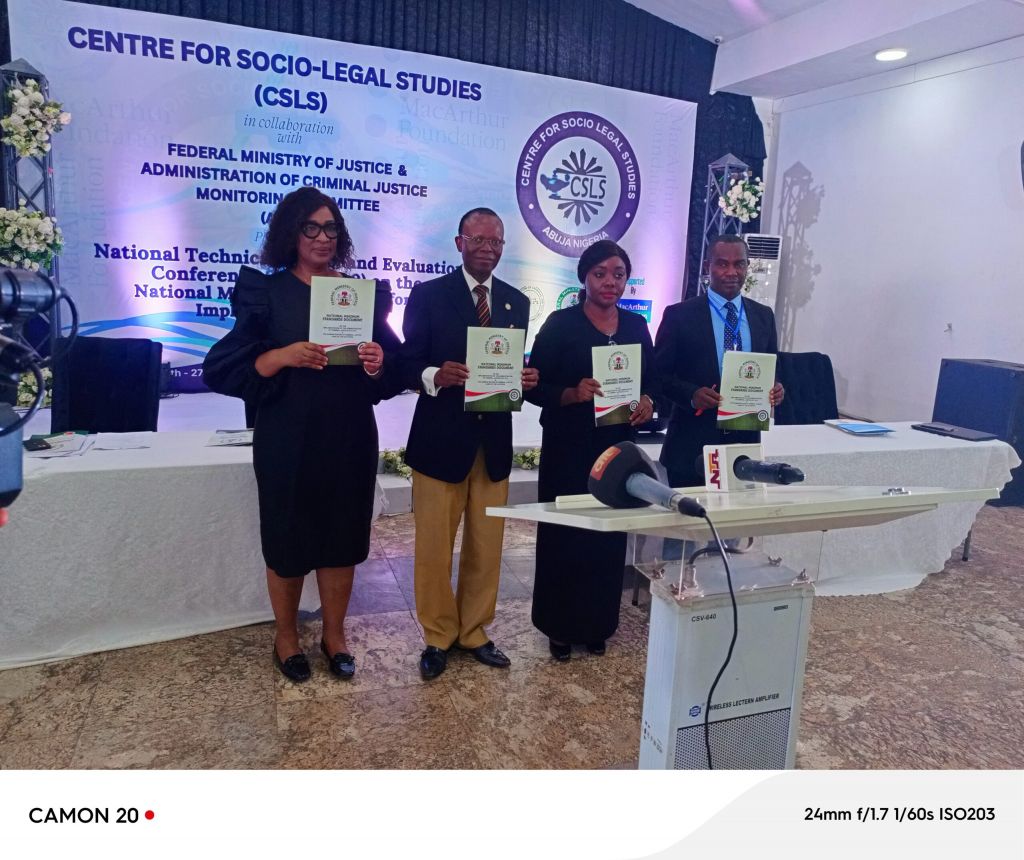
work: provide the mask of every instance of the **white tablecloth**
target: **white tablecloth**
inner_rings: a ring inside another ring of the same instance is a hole
[[[25,489],[10,512],[10,523],[0,531],[0,669],[239,626],[271,618],[260,547],[257,496],[250,448],[204,447],[213,431],[152,433],[151,449],[87,452],[81,457],[25,461]],[[308,576],[303,608],[319,606],[313,578]]]
[[[825,425],[790,426],[775,428],[763,436],[766,459],[788,462],[804,470],[807,484],[822,485],[936,486],[955,489],[976,488],[1002,488],[1020,461],[1012,447],[1000,441],[967,442],[911,429],[910,423],[886,423],[895,433],[880,437],[856,437]],[[941,505],[937,510],[878,526],[831,531],[825,534],[816,593],[823,595],[858,595],[901,590],[917,586],[928,574],[942,570],[952,551],[965,539],[981,506],[981,502]]]
[[[1011,446],[999,441],[969,442],[913,430],[910,423],[884,423],[895,431],[882,437],[853,436],[826,425],[777,426],[761,436],[766,460],[789,463],[804,470],[807,484],[853,486],[925,486],[953,488],[1002,488],[1021,461]],[[820,595],[858,595],[888,592],[916,587],[928,574],[942,570],[951,553],[967,536],[982,503],[940,505],[936,510],[878,526],[830,531],[824,535],[816,592]],[[808,563],[808,549],[814,542],[795,536],[774,538],[774,544],[789,544],[791,556]],[[645,449],[654,455],[661,449],[654,446]]]
[[[0,533],[0,669],[238,626],[270,619],[260,548],[256,490],[249,448],[204,448],[211,431],[155,433],[149,450],[90,451],[78,458],[26,461],[25,490],[11,512],[11,522]],[[776,427],[764,437],[765,456],[801,467],[811,484],[938,486],[957,488],[1002,487],[1019,461],[1011,447],[1000,442],[968,443],[911,430],[907,424],[895,424],[896,434],[881,438],[857,438],[825,426]],[[969,530],[980,504],[957,504],[881,526],[827,532],[818,583],[819,595],[876,593],[914,587],[930,572],[938,571]],[[309,576],[302,607],[318,606],[314,580]]]

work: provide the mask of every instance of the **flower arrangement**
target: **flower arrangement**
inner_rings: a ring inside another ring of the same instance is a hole
[[[763,276],[766,280],[771,279],[772,269],[772,261],[754,258],[750,261],[750,265],[742,289],[745,294],[751,294],[755,288],[759,286],[759,276]],[[760,298],[758,295],[753,297]]]
[[[541,450],[537,448],[524,451],[513,453],[513,462],[520,468],[526,470],[531,470],[539,467],[541,455]]]
[[[17,397],[16,406],[26,408],[31,406],[35,400],[37,391],[36,379],[33,373],[23,373],[20,378],[17,390]],[[42,406],[47,407],[51,405],[52,383],[52,372],[50,368],[42,368],[45,392]]]
[[[2,142],[14,147],[20,157],[40,156],[51,149],[50,138],[61,130],[71,121],[71,115],[63,110],[61,103],[52,100],[47,101],[41,91],[37,80],[28,78],[23,81],[17,80],[7,93],[11,103],[11,113],[0,121],[0,128],[3,132]]]
[[[397,474],[407,479],[411,479],[412,469],[406,464],[404,460],[406,449],[403,447],[396,450],[386,449],[381,452],[384,472],[390,474]]]
[[[42,267],[49,267],[54,257],[63,248],[63,236],[54,219],[39,211],[29,211],[26,207],[26,201],[21,199],[17,210],[0,209],[0,266],[37,271]]]
[[[718,204],[720,208],[727,217],[736,218],[743,223],[747,223],[758,216],[762,197],[764,192],[764,182],[758,177],[751,178],[747,175],[732,176],[730,180],[730,187],[724,196],[719,198]]]

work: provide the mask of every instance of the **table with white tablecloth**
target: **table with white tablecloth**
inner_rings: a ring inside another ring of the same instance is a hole
[[[271,618],[260,545],[256,487],[250,447],[206,447],[213,431],[147,433],[146,449],[109,451],[91,450],[80,456],[55,459],[26,459],[24,488],[0,537],[0,669],[239,626]],[[309,577],[303,608],[318,607],[315,585]]]
[[[149,449],[88,452],[81,457],[26,461],[25,490],[11,511],[11,522],[0,533],[0,669],[239,626],[271,618],[260,550],[257,500],[250,448],[205,447],[212,431],[152,433]],[[764,436],[765,457],[787,461],[805,470],[808,484],[936,486],[963,488],[1002,487],[1019,461],[1011,447],[1001,442],[970,443],[911,430],[908,424],[894,424],[895,433],[884,437],[853,437],[824,425],[776,427]],[[865,594],[915,587],[928,573],[938,571],[971,527],[981,503],[954,504],[885,525],[826,533],[817,584],[819,594]],[[309,576],[302,607],[318,606],[314,580]]]
[[[765,460],[790,463],[804,471],[808,485],[872,486],[889,487],[931,486],[955,489],[1002,488],[1020,461],[1012,447],[1001,441],[969,442],[912,429],[911,423],[885,422],[894,432],[875,436],[855,436],[824,424],[776,426],[761,436]],[[979,502],[941,505],[937,510],[881,525],[827,532],[823,539],[817,585],[818,595],[854,595],[880,593],[916,587],[928,574],[942,570],[953,549],[964,541],[983,503]],[[644,450],[656,457],[661,448],[651,445]],[[801,539],[794,536],[783,538],[796,548]]]

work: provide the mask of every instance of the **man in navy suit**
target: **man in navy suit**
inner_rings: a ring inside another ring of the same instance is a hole
[[[741,235],[727,234],[714,239],[708,249],[710,288],[708,293],[668,307],[658,330],[655,348],[655,363],[665,396],[672,402],[672,412],[660,460],[667,467],[669,483],[675,487],[702,485],[705,479],[697,471],[697,461],[705,445],[759,442],[759,433],[748,431],[722,431],[717,428],[717,408],[722,399],[718,389],[724,352],[728,349],[775,354],[778,350],[774,314],[770,307],[740,296],[749,265],[747,246]],[[783,401],[784,387],[777,381],[769,394],[772,406]]]
[[[511,662],[489,639],[484,627],[493,621],[499,581],[504,520],[486,516],[485,507],[506,504],[512,457],[512,414],[464,412],[464,386],[470,372],[466,365],[467,329],[476,326],[527,328],[530,302],[520,291],[492,275],[504,248],[503,223],[493,210],[477,207],[462,217],[455,243],[463,258],[463,267],[444,276],[415,286],[410,293],[403,321],[402,365],[408,386],[421,389],[404,458],[413,471],[413,503],[416,529],[414,574],[417,613],[427,645],[420,658],[420,672],[425,679],[435,678],[446,669],[448,649],[459,646],[487,665],[505,669]],[[451,586],[454,541],[461,519],[463,528],[457,592]],[[538,371],[525,368],[522,381],[524,391],[537,385]]]

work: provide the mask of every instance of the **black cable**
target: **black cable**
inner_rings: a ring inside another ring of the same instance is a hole
[[[58,304],[62,299],[66,302],[71,315],[71,329],[67,336],[59,338],[56,342],[52,342],[50,356],[42,363],[43,367],[55,368],[58,362],[70,353],[71,345],[78,334],[79,326],[79,312],[74,302],[67,293],[62,292],[58,298]]]
[[[731,660],[738,635],[738,610],[733,585],[730,565],[728,559],[729,552],[722,542],[717,530],[710,517],[705,514],[704,518],[711,530],[725,568],[733,615],[733,632],[726,657],[714,680],[708,693],[704,721],[704,738],[708,769],[713,770],[713,766],[710,742],[710,734],[709,721],[713,695],[716,688]]]
[[[687,560],[687,565],[693,565],[697,559],[704,555],[708,555],[716,551],[718,547],[709,545],[696,550]],[[745,554],[749,552],[754,540],[750,538],[746,547],[736,547],[726,546],[725,551],[730,554]]]
[[[31,371],[36,381],[36,395],[32,404],[21,418],[12,424],[0,430],[0,436],[6,436],[21,429],[36,413],[40,407],[45,397],[45,383],[39,363],[35,359],[35,353],[31,350],[16,341],[8,341],[2,348],[20,350],[25,354],[26,358],[17,364],[18,371]]]

